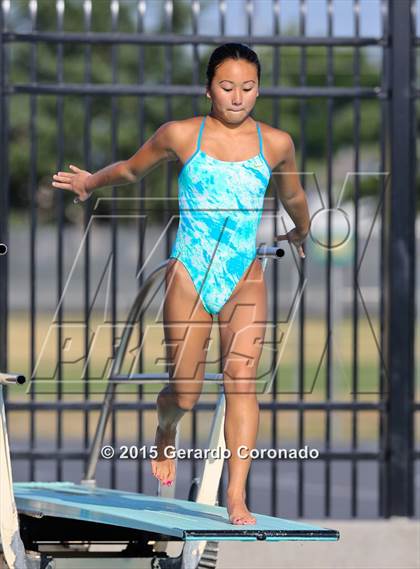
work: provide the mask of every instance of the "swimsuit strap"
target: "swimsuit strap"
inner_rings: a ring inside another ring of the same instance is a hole
[[[261,135],[259,123],[257,121],[257,128],[259,140],[259,146],[260,154],[263,155],[263,146],[262,135]]]
[[[206,117],[203,117],[202,123],[201,124],[197,141],[197,151],[200,150],[200,146],[202,134]]]

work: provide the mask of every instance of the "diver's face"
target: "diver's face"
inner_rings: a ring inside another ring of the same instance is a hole
[[[249,115],[255,104],[258,94],[258,78],[256,65],[245,60],[241,59],[238,60],[228,59],[217,67],[212,81],[210,90],[207,91],[207,96],[212,102],[212,107],[214,112],[229,122],[240,122]]]

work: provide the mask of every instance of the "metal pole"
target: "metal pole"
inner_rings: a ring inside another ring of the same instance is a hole
[[[5,45],[3,41],[4,19],[3,4],[0,4],[0,87],[1,91],[0,96],[0,171],[1,178],[0,197],[0,305],[0,369],[7,369],[7,339],[8,317],[8,257],[7,250],[9,239],[8,210],[9,208],[7,158],[7,114],[5,88],[5,70],[6,60]]]
[[[413,436],[414,360],[415,284],[415,141],[414,130],[415,120],[413,104],[414,51],[413,45],[414,29],[410,0],[388,1],[390,35],[389,70],[390,93],[388,135],[388,161],[391,173],[391,185],[387,197],[385,227],[385,276],[385,358],[388,375],[387,381],[388,413],[386,424],[386,458],[387,464],[385,518],[393,515],[414,516]]]

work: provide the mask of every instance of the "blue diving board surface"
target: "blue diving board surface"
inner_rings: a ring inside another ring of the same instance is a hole
[[[40,516],[47,516],[92,522],[147,531],[187,541],[221,541],[228,540],[251,541],[259,540],[274,541],[304,540],[335,541],[339,539],[339,531],[331,529],[318,527],[285,519],[254,513],[256,524],[248,525],[234,525],[229,520],[226,507],[212,506],[186,500],[162,497],[89,486],[70,482],[30,482],[30,483],[13,483],[16,505],[19,513],[24,513]]]

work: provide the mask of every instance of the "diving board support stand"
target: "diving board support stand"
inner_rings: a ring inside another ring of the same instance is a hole
[[[210,458],[204,462],[201,478],[195,500],[199,503],[213,505],[217,504],[217,494],[223,468],[223,461]],[[211,427],[209,441],[207,448],[212,449],[220,449],[222,453],[226,448],[225,440],[223,430],[225,415],[225,396],[221,389],[219,396]],[[181,569],[195,569],[198,565],[206,547],[207,541],[201,541],[196,543],[192,542],[188,542],[184,545],[182,559]]]

